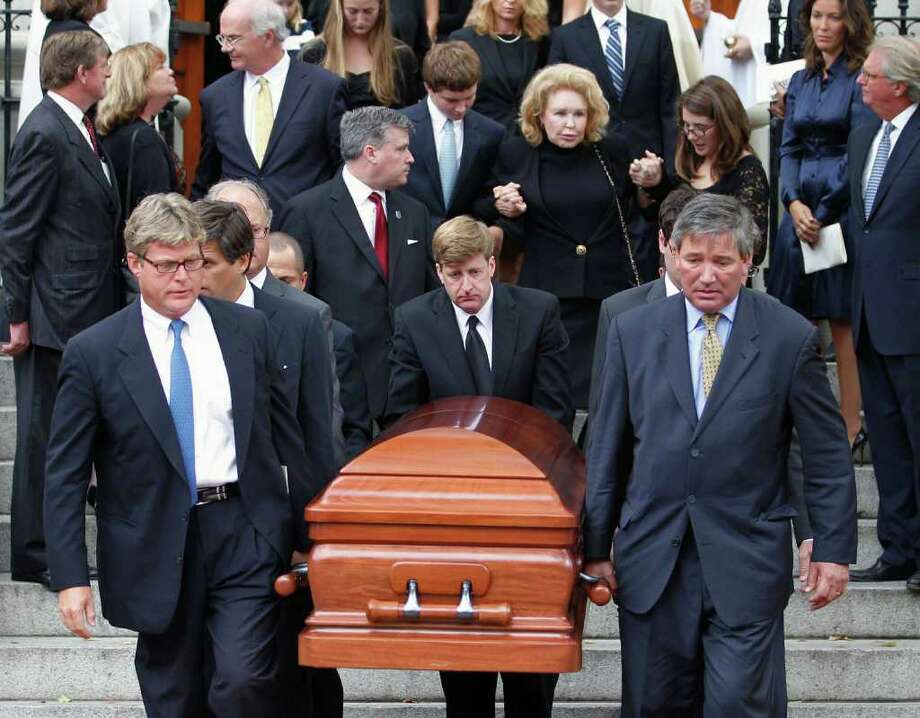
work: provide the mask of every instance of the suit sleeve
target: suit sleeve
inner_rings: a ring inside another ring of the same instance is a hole
[[[616,317],[611,323],[608,332],[606,360],[602,372],[604,377],[594,425],[605,428],[592,438],[587,457],[587,489],[583,531],[585,556],[587,560],[609,560],[614,530],[618,523],[627,481],[632,467],[633,436],[629,416],[627,375],[618,321]]]
[[[351,461],[370,444],[372,437],[371,422],[367,399],[366,381],[361,369],[354,338],[354,333],[343,325],[341,333],[337,334],[336,351],[336,368],[341,388],[341,398],[343,413],[342,429],[345,443],[345,461]]]
[[[11,324],[29,320],[34,258],[37,243],[41,241],[45,228],[45,219],[51,212],[53,205],[60,200],[58,162],[52,142],[35,132],[28,132],[15,145],[9,162],[4,205],[0,214],[0,265],[2,269],[3,291],[8,317]]]
[[[801,346],[787,400],[801,445],[804,480],[804,496],[814,536],[812,561],[847,564],[856,562],[857,532],[855,479],[845,426],[827,380],[826,366],[819,354],[819,339],[817,329],[813,329]]]
[[[441,284],[436,272],[433,254],[433,234],[432,225],[427,207],[422,205],[422,222],[419,226],[419,231],[423,233],[425,237],[426,266],[425,285],[425,292],[439,288]]]
[[[85,539],[85,500],[91,477],[93,451],[99,420],[99,408],[88,363],[78,342],[70,342],[65,350],[59,373],[58,392],[51,424],[47,454],[44,505],[44,524],[52,586],[55,591],[73,587],[90,585],[87,563],[87,549]]]
[[[569,340],[562,322],[558,301],[554,298],[551,306],[545,313],[542,324],[535,361],[534,382],[530,403],[535,407],[541,409],[564,426],[567,431],[571,433],[574,419],[574,410],[568,366],[568,357]]]
[[[304,429],[306,449],[318,474],[318,479],[323,486],[333,479],[338,468],[337,448],[341,442],[333,423],[333,382],[335,378],[334,357],[329,351],[328,337],[318,313],[311,313],[304,337],[303,357],[300,385],[301,396],[298,403],[299,423]]]
[[[337,78],[335,87],[329,100],[329,104],[326,110],[326,123],[327,145],[329,149],[331,166],[336,169],[341,163],[340,130],[341,118],[348,108],[348,102],[346,86],[344,80]]]
[[[659,118],[661,125],[661,133],[666,171],[672,176],[674,175],[674,159],[676,155],[676,147],[677,139],[675,127],[676,108],[680,93],[680,86],[676,63],[667,26],[663,24],[659,36],[659,48],[658,55],[660,63],[660,72]]]
[[[611,321],[610,304],[607,300],[601,303],[599,315],[593,359],[589,391],[588,421],[593,424],[596,413],[603,375],[603,369],[606,357],[608,327]]]
[[[427,378],[405,318],[405,314],[401,308],[397,308],[394,321],[394,331],[389,355],[390,373],[389,388],[383,421],[384,426],[388,426],[430,399],[430,392]]]
[[[565,45],[562,33],[558,28],[553,30],[550,38],[549,51],[546,65],[550,65],[567,62],[568,60],[564,45]]]
[[[195,200],[203,198],[211,186],[221,179],[222,173],[222,161],[210,124],[210,112],[211,104],[206,97],[201,97],[200,102],[202,115],[201,148],[194,182],[191,191],[191,199]]]

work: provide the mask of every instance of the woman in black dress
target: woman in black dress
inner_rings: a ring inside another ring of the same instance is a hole
[[[482,75],[473,109],[498,122],[510,130],[516,127],[518,112],[525,89],[536,72],[545,65],[548,51],[548,38],[547,7],[546,0],[476,0],[468,21],[470,25],[450,34],[450,39],[466,41],[479,55],[482,67]]]
[[[373,105],[399,108],[414,104],[422,94],[417,59],[412,49],[391,35],[389,0],[333,0],[326,15],[322,34],[303,46],[300,57],[303,61],[319,65],[345,79],[350,109]]]
[[[521,108],[521,135],[509,136],[500,148],[489,193],[475,204],[475,214],[491,223],[502,218],[521,239],[524,257],[518,284],[548,291],[559,297],[563,322],[569,335],[572,384],[576,409],[586,407],[600,301],[616,292],[641,283],[625,221],[637,196],[634,185],[628,180],[628,148],[622,136],[604,133],[609,120],[607,105],[593,72],[561,63],[541,70],[528,85]]]
[[[110,58],[111,73],[105,98],[99,103],[96,125],[102,145],[110,159],[122,200],[123,221],[127,220],[133,210],[142,199],[151,194],[178,191],[179,185],[175,156],[152,124],[157,114],[170,102],[177,91],[173,70],[166,66],[164,53],[153,44],[144,42],[125,47]]]

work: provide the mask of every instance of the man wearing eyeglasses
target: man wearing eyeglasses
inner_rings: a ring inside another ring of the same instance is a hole
[[[231,0],[221,14],[218,41],[223,53],[229,56],[234,71],[207,87],[200,95],[203,133],[202,148],[192,194],[193,199],[200,199],[217,180],[247,178],[259,183],[268,194],[273,212],[276,216],[282,204],[291,197],[331,178],[339,164],[339,120],[346,108],[345,84],[342,79],[320,67],[290,60],[282,45],[289,33],[283,9],[273,0]]]
[[[189,202],[177,194],[147,196],[130,217],[125,230],[128,265],[139,284],[140,298],[130,306],[74,337],[65,349],[49,442],[45,510],[52,588],[57,591],[61,622],[76,636],[89,638],[96,619],[84,538],[84,499],[93,465],[96,471],[99,585],[103,613],[111,624],[138,632],[135,664],[147,717],[156,718],[212,714],[224,718],[285,715],[280,699],[276,638],[279,602],[272,589],[273,580],[308,543],[302,509],[320,486],[305,453],[302,435],[287,399],[266,315],[237,304],[199,297],[203,279],[203,230]]]

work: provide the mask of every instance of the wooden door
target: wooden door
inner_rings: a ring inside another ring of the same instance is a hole
[[[182,160],[186,168],[186,185],[183,189],[187,192],[195,176],[201,143],[201,112],[199,102],[199,95],[204,86],[204,52],[205,44],[208,39],[209,28],[205,22],[205,13],[204,0],[178,0],[174,28],[179,31],[179,47],[173,62],[179,93],[188,98],[191,104],[191,112],[183,124],[183,153]]]

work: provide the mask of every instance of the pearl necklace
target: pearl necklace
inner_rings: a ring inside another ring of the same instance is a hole
[[[512,39],[506,39],[497,34],[495,35],[496,39],[505,44],[513,44],[517,42],[522,37],[522,33],[518,32]]]

